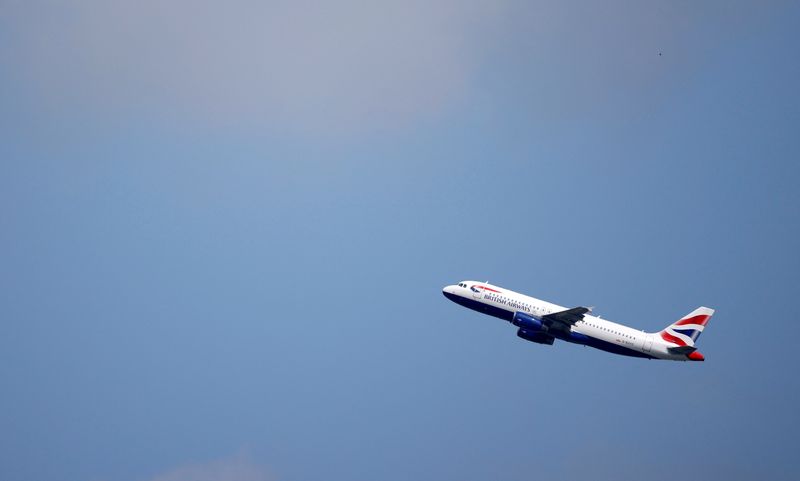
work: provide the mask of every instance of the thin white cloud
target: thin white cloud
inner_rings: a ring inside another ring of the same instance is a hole
[[[274,481],[275,477],[264,467],[251,461],[245,454],[202,463],[195,463],[177,467],[152,477],[147,481]]]
[[[756,7],[716,9],[664,1],[645,5],[634,2],[524,2],[467,0],[343,1],[167,0],[34,0],[0,4],[0,29],[5,32],[0,47],[0,60],[21,82],[32,88],[39,108],[66,115],[75,110],[166,119],[170,121],[319,133],[358,132],[401,126],[452,111],[452,107],[481,98],[482,87],[497,95],[509,94],[542,120],[555,116],[580,117],[597,105],[629,108],[661,95],[691,76],[727,38],[716,33],[715,26],[741,22],[755,14]]]
[[[262,122],[304,129],[343,129],[387,125],[435,114],[464,96],[472,71],[480,59],[481,29],[488,28],[498,11],[492,2],[407,0],[401,2],[249,1],[145,0],[130,2],[89,0],[66,2],[50,0],[31,7],[21,3],[9,8],[19,27],[15,30],[19,64],[45,103],[128,112],[140,110],[228,122]]]

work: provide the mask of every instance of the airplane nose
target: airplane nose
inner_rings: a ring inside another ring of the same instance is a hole
[[[449,286],[445,286],[442,290],[443,294],[452,294],[453,292],[453,286],[451,285],[447,285]]]

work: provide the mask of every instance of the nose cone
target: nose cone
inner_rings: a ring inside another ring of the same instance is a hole
[[[456,296],[455,291],[455,286],[451,285],[447,285],[449,286],[445,286],[442,290],[443,295],[447,298],[453,301]]]
[[[694,351],[688,355],[688,358],[693,361],[704,361],[704,356],[698,351]]]

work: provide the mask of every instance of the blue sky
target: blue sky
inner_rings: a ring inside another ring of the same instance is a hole
[[[793,311],[799,295],[798,207],[800,8],[788,2],[613,2],[602,5],[567,2],[408,2],[385,4],[298,2],[87,2],[6,2],[0,5],[0,321],[0,478],[22,480],[150,481],[612,479],[798,479],[793,447],[799,426]],[[442,285],[478,278],[567,306],[593,305],[601,316],[647,330],[659,330],[702,304],[718,309],[699,344],[707,363],[671,363],[622,358],[564,343],[548,347],[521,341],[508,324],[462,309],[440,295]]]

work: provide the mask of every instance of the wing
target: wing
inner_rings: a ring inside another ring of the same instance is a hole
[[[569,330],[569,328],[577,322],[582,320],[585,314],[591,312],[591,308],[583,307],[577,307],[549,314],[542,316],[542,322],[550,327],[554,327]]]

